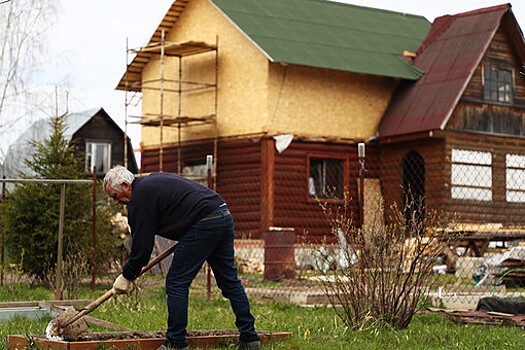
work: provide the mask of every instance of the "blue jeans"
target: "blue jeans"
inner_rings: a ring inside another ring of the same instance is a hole
[[[168,342],[175,346],[182,346],[187,345],[186,338],[186,330],[188,319],[188,303],[189,287],[206,260],[210,265],[223,296],[229,299],[236,318],[235,324],[240,332],[240,339],[249,341],[258,338],[254,325],[255,318],[251,315],[249,302],[243,287],[237,275],[237,268],[234,262],[234,225],[232,215],[220,218],[196,223],[182,236],[174,252],[172,263],[166,278],[166,285],[168,312],[168,329],[166,335]],[[228,209],[223,206],[215,212]]]

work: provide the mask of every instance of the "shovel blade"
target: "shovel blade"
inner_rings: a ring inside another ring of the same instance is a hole
[[[53,326],[52,335],[56,335],[66,340],[75,340],[84,332],[89,328],[89,326],[82,316],[76,321],[68,325],[69,321],[79,313],[80,311],[75,308],[76,307],[71,306],[55,318],[52,322]]]

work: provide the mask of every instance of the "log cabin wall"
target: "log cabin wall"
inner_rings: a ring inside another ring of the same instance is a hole
[[[358,178],[360,166],[357,157],[357,148],[355,144],[293,141],[287,149],[279,154],[275,149],[275,144],[272,138],[234,138],[219,140],[218,145],[218,157],[216,190],[226,201],[234,217],[237,238],[263,239],[264,231],[272,226],[294,228],[298,242],[302,240],[304,232],[308,232],[310,240],[318,243],[325,235],[329,235],[331,230],[316,199],[309,198],[308,187],[308,156],[332,158],[344,160],[346,168],[344,182],[350,198],[349,214],[354,222],[359,225],[358,188]],[[213,143],[208,141],[203,143],[184,143],[180,153],[183,166],[199,160],[205,161],[206,155],[213,151]],[[366,171],[362,172],[364,178],[377,178],[379,173],[378,146],[367,145],[365,163]],[[143,173],[158,171],[158,148],[144,149],[142,159]],[[177,145],[164,147],[165,171],[175,172],[177,168]],[[342,206],[343,202],[332,202],[337,206]]]
[[[218,141],[217,150],[217,167],[216,190],[225,200],[235,220],[237,238],[262,238],[260,222],[261,222],[261,164],[260,139],[238,138],[240,139],[226,139]],[[197,164],[205,164],[207,155],[213,155],[213,141],[207,140],[200,142],[183,142],[180,151],[182,168]],[[159,148],[148,148],[143,150],[142,159],[142,173],[156,172],[159,170]],[[177,173],[178,152],[178,145],[172,145],[164,147],[164,171]],[[202,184],[207,185],[205,179]]]
[[[507,179],[507,175],[514,170],[507,168],[507,157],[525,157],[525,121],[523,116],[525,111],[525,77],[522,73],[524,69],[522,59],[518,58],[524,49],[513,44],[523,42],[521,34],[517,34],[515,24],[507,14],[473,75],[464,93],[450,118],[446,127],[447,133],[445,175],[449,184],[451,173],[451,155],[453,149],[462,150],[469,152],[484,152],[491,160],[491,179],[490,198],[482,200],[453,199],[449,190],[444,206],[449,213],[458,212],[462,221],[481,223],[501,223],[507,226],[523,225],[522,213],[525,205],[517,200],[510,199],[507,186],[512,186]],[[491,68],[510,71],[512,75],[511,101],[489,101],[484,96],[485,79],[484,72],[485,68]],[[525,178],[518,180],[525,182]]]
[[[217,179],[216,190],[225,200],[232,213],[235,223],[236,238],[253,239],[262,239],[263,235],[260,224],[261,220],[261,181],[262,177],[261,154],[261,143],[260,139],[230,139],[228,140],[221,140],[218,145]]]
[[[449,190],[444,199],[443,206],[449,215],[457,214],[460,222],[473,222],[482,224],[495,223],[500,223],[507,227],[520,226],[525,225],[525,219],[523,215],[525,208],[525,203],[507,200],[507,174],[509,170],[507,166],[507,155],[514,155],[525,157],[525,139],[514,138],[452,132],[447,132],[446,157],[444,172],[447,184],[450,184],[451,164],[451,153],[453,149],[488,153],[491,157],[491,176],[492,180],[491,193],[491,200],[477,200],[453,199]],[[525,177],[520,179],[525,182]]]
[[[206,155],[210,154],[213,155],[213,141],[206,140],[202,142],[190,142],[182,143],[180,154],[181,156],[181,167],[184,168],[186,166],[196,163],[206,163]],[[142,148],[141,165],[141,173],[159,172],[159,147]],[[178,165],[178,159],[179,153],[178,148],[178,144],[171,144],[163,146],[163,171],[168,172],[177,173]]]
[[[352,223],[359,224],[358,190],[357,181],[360,167],[357,156],[357,144],[351,144],[293,141],[288,148],[281,153],[275,151],[273,172],[274,188],[273,226],[282,227],[291,227],[295,229],[297,241],[301,241],[306,233],[309,241],[320,242],[326,235],[330,242],[334,237],[330,235],[331,229],[318,201],[309,197],[308,157],[342,159],[345,163],[345,172],[344,185],[350,199],[348,209],[345,214],[352,218]],[[378,151],[376,146],[367,145],[366,160],[365,165],[368,170],[362,173],[365,178],[373,178],[378,176]],[[342,207],[345,204],[341,201],[330,201],[331,205]]]
[[[402,210],[405,200],[405,178],[404,168],[416,178],[422,176],[424,179],[424,196],[425,210],[428,216],[431,212],[436,213],[442,212],[443,208],[444,199],[447,192],[446,187],[447,178],[443,171],[445,142],[442,138],[430,137],[389,144],[389,143],[382,144],[380,154],[380,176],[382,189],[385,202],[385,221],[392,223],[395,217],[402,217],[404,214]],[[423,162],[423,175],[420,166],[406,161],[408,155],[421,155]]]

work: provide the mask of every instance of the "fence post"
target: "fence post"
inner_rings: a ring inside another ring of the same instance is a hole
[[[1,243],[0,256],[1,254],[1,264],[0,281],[0,285],[3,286],[4,284],[4,263],[5,241],[5,230],[3,224],[3,215],[1,215],[0,218]],[[3,182],[2,185],[1,203],[3,204],[5,201],[5,182]],[[4,174],[3,179],[5,179],[6,178]]]
[[[213,189],[212,171],[213,165],[213,156],[211,155],[207,155],[206,163],[207,173],[207,184],[208,188]],[[211,300],[211,268],[209,264],[210,263],[206,263],[207,281],[207,300]]]
[[[361,273],[363,288],[365,281],[365,258],[366,242],[364,222],[365,222],[364,217],[364,176],[363,172],[366,171],[365,164],[365,143],[358,143],[358,158],[360,166],[359,172],[358,177],[359,175],[359,214],[362,244],[360,248],[361,249],[360,260]]]
[[[58,241],[57,266],[56,275],[56,279],[55,300],[61,300],[62,298],[60,288],[62,276],[61,277],[62,271],[63,235],[64,218],[65,206],[65,190],[66,184],[62,182],[61,186],[60,201],[60,211],[59,224]]]
[[[92,291],[95,291],[95,287],[96,257],[96,179],[97,181],[96,174],[96,166],[93,166],[93,192],[92,215],[92,276],[91,287]]]

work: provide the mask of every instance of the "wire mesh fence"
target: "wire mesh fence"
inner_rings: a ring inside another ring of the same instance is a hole
[[[398,254],[401,250],[410,257],[410,246],[416,237],[432,238],[433,245],[439,247],[439,255],[422,253],[422,258],[431,266],[432,274],[425,282],[429,287],[425,294],[433,305],[450,308],[473,309],[482,297],[491,296],[509,297],[524,296],[525,289],[525,156],[516,151],[508,153],[501,149],[487,151],[473,147],[442,147],[439,153],[432,144],[406,153],[406,148],[367,146],[367,155],[359,154],[357,145],[333,145],[329,148],[306,142],[294,142],[282,153],[275,152],[273,143],[236,140],[232,143],[219,144],[215,183],[210,183],[206,161],[193,154],[184,175],[216,190],[225,199],[234,218],[236,229],[236,261],[240,276],[250,296],[264,300],[278,300],[309,304],[329,302],[320,285],[320,275],[332,277],[357,266],[364,276],[374,274],[379,267],[372,257],[377,247],[386,247],[385,227],[395,227],[398,234],[390,254]],[[205,266],[194,283],[193,293],[220,294]],[[402,261],[397,268],[402,274],[407,271],[406,261]],[[271,167],[262,166],[264,157],[271,159]],[[353,288],[361,288],[358,282]]]
[[[415,236],[433,237],[433,244],[441,247],[439,256],[422,256],[431,260],[432,276],[428,280],[427,300],[436,306],[459,309],[474,309],[481,298],[488,296],[510,297],[521,296],[525,293],[525,220],[522,213],[525,208],[525,156],[473,149],[449,147],[436,157],[422,152],[404,152],[394,149],[382,152],[372,149],[366,157],[341,156],[340,149],[328,154],[302,153],[295,158],[296,164],[290,164],[290,156],[276,154],[271,182],[272,204],[264,203],[268,198],[258,193],[259,203],[249,202],[254,184],[240,174],[235,184],[235,196],[230,195],[232,183],[221,180],[220,165],[217,180],[217,191],[224,194],[236,221],[237,233],[236,253],[240,275],[248,284],[249,295],[280,300],[320,301],[318,277],[314,270],[319,269],[320,255],[331,256],[331,260],[322,260],[328,275],[351,264],[360,264],[378,243],[380,230],[387,225],[394,225],[406,235],[406,245]],[[264,282],[280,280],[276,285],[266,285],[266,292],[250,287]],[[356,246],[350,234],[363,233],[363,246]],[[354,258],[344,260],[343,248],[353,250]],[[327,221],[327,214],[340,216],[339,224]],[[343,220],[354,229],[341,231]],[[250,216],[245,209],[246,205],[256,208]],[[371,271],[378,266],[366,265],[363,272]],[[284,237],[291,234],[295,239],[292,244]],[[265,227],[264,222],[272,222],[273,226]],[[346,151],[358,154],[354,148]],[[296,270],[290,274],[290,265]]]

